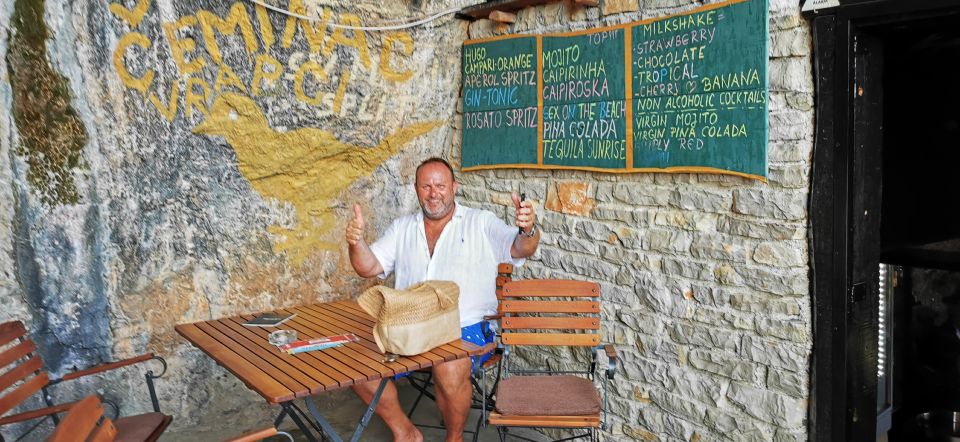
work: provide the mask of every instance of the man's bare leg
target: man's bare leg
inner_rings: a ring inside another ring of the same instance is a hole
[[[471,360],[467,358],[446,362],[433,367],[434,381],[436,388],[436,401],[443,417],[444,423],[447,430],[446,442],[462,442],[465,423],[470,409],[472,392],[472,387],[470,381]]]
[[[417,429],[406,415],[399,403],[397,389],[394,382],[388,382],[383,391],[375,410],[376,414],[382,418],[393,433],[395,442],[423,442],[422,433]],[[353,391],[369,406],[381,380],[352,385]]]

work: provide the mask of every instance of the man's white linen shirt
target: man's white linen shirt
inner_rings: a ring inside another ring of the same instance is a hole
[[[525,260],[511,258],[511,249],[518,232],[517,227],[508,225],[491,212],[463,206],[456,204],[454,215],[440,234],[431,258],[425,232],[422,211],[396,219],[385,232],[370,248],[385,272],[378,276],[383,280],[392,272],[396,272],[395,288],[402,290],[426,280],[442,280],[453,281],[460,287],[459,305],[461,328],[481,321],[485,315],[496,314],[497,302],[495,293],[497,269],[500,263],[512,263],[520,266]]]

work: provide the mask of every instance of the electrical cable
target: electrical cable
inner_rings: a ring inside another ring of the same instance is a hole
[[[334,28],[367,31],[380,31],[406,29],[433,21],[443,16],[458,12],[460,8],[452,8],[415,21],[396,25],[378,26],[353,26],[327,22],[326,26]],[[289,16],[312,21],[318,21],[319,17],[310,17],[292,12],[288,10],[267,4],[260,0],[246,0],[252,3],[259,5],[276,12]]]

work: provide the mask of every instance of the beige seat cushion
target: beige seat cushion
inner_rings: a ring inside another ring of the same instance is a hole
[[[562,376],[514,376],[500,381],[497,391],[496,402],[496,410],[504,415],[539,416],[573,416],[594,415],[600,413],[600,397],[592,381],[581,377],[566,375]]]
[[[117,430],[116,442],[141,442],[155,439],[159,435],[158,430],[162,431],[169,423],[169,417],[161,413],[154,412],[118,418],[114,423]]]

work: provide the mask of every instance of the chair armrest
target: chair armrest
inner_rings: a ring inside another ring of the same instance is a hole
[[[103,364],[82,370],[69,373],[59,379],[51,380],[51,384],[59,383],[60,382],[79,378],[111,370],[149,360],[160,358],[151,353],[147,353],[138,356],[110,363]]]
[[[492,315],[487,315],[483,317],[483,320],[489,321],[492,320],[500,320],[502,317],[503,316],[499,314],[496,314]]]
[[[5,416],[0,419],[0,425],[5,425],[13,423],[25,421],[61,413],[67,411],[80,401],[76,401],[28,411],[17,414]],[[98,394],[98,398],[102,399]]]
[[[482,348],[481,346],[481,350],[478,354],[478,355],[482,355],[488,353],[496,351],[498,349],[498,345],[497,342],[486,343]]]
[[[268,427],[257,430],[252,431],[238,437],[229,439],[225,442],[252,442],[261,440],[271,436],[278,435],[278,430],[274,427]]]
[[[606,371],[608,379],[613,379],[616,373],[619,358],[617,353],[613,344],[603,344],[604,350],[608,359],[608,367]]]

